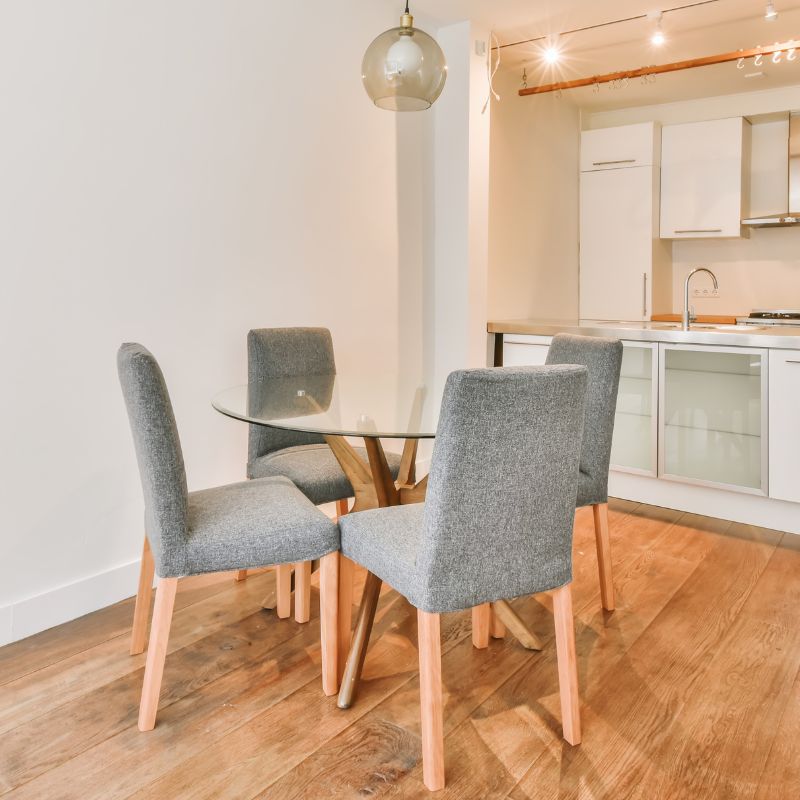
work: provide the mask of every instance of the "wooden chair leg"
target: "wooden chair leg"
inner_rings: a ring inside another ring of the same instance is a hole
[[[159,699],[172,616],[178,580],[177,578],[169,578],[158,581],[152,624],[148,648],[138,722],[139,731],[151,731],[155,726]]]
[[[338,615],[338,650],[339,656],[338,681],[341,682],[346,662],[346,656],[349,651],[351,642],[354,570],[354,564],[350,559],[340,554],[339,564]]]
[[[494,639],[504,639],[506,632],[506,627],[495,611],[494,604],[491,604],[490,635]]]
[[[154,561],[147,537],[145,536],[141,560],[139,580],[135,604],[130,651],[131,656],[142,653],[145,648],[154,574]]]
[[[244,569],[245,570],[238,570],[235,576],[235,581],[239,582],[245,580],[248,574],[248,570]]]
[[[478,649],[483,649],[488,648],[492,613],[490,603],[483,604],[472,608],[472,642],[474,647]]]
[[[608,503],[592,505],[596,540],[602,607],[610,612],[615,609],[615,596],[609,532],[608,525]]]
[[[320,622],[322,659],[322,683],[324,695],[331,696],[337,694],[339,685],[338,614],[339,592],[339,571],[340,561],[338,551],[324,556],[320,562]]]
[[[553,592],[553,602],[560,697],[562,714],[563,735],[565,740],[573,746],[581,743],[581,728],[579,702],[579,695],[573,611],[571,592],[571,585],[567,584]]]
[[[426,787],[431,791],[442,790],[445,785],[443,728],[443,708],[441,666],[440,615],[418,610],[418,629],[420,680],[420,693],[422,733],[423,779]]]
[[[309,560],[305,562],[299,562],[295,564],[295,621],[299,623],[307,623],[310,619],[311,593],[311,582],[312,564]]]
[[[282,619],[286,619],[290,617],[291,611],[291,588],[292,564],[282,564],[276,566],[277,616]]]
[[[347,514],[349,510],[348,499],[344,498],[336,501],[336,507],[337,517],[343,516]]]

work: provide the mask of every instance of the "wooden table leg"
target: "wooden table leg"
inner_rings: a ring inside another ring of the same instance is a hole
[[[366,579],[350,649],[344,671],[338,699],[339,708],[345,709],[350,707],[354,699],[366,655],[382,582],[380,578],[369,572]],[[375,496],[379,507],[393,506],[400,503],[400,497],[391,474],[383,448],[379,439],[372,437],[365,437],[365,445],[367,450]]]
[[[368,571],[355,627],[352,634],[351,645],[347,658],[342,678],[337,705],[341,709],[346,709],[351,706],[357,689],[363,667],[382,583],[381,579]]]
[[[505,601],[500,600],[492,603],[493,611],[501,623],[505,625],[510,633],[527,649],[541,651],[543,646],[540,641],[533,632],[531,632],[509,604]]]

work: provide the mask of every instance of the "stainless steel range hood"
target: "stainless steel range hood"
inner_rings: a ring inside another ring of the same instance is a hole
[[[800,224],[800,113],[792,113],[789,118],[788,163],[788,208],[773,214],[742,220],[742,224],[753,228],[786,227]]]

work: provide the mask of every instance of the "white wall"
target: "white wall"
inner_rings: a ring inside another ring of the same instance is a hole
[[[715,272],[720,284],[719,299],[706,300],[691,298],[698,314],[744,314],[755,308],[800,308],[800,228],[752,230],[750,239],[677,241],[673,243],[673,311],[678,311],[683,305],[683,283],[688,272],[696,266],[707,266]],[[588,128],[607,127],[654,120],[666,125],[736,116],[748,116],[800,109],[800,86],[738,94],[591,114],[585,117],[584,126]]]
[[[714,272],[720,285],[720,298],[714,299],[690,298],[699,314],[730,314],[745,315],[755,308],[800,308],[800,228],[753,229],[750,239],[680,241],[673,244],[673,309],[682,308],[684,280],[689,271],[698,266],[706,266]],[[692,279],[700,286],[710,285],[710,278],[701,275]]]
[[[518,97],[519,72],[497,73],[497,87],[502,99],[492,105],[488,299],[490,319],[534,317],[545,318],[577,318],[578,312],[579,229],[578,225],[580,118],[579,110],[567,101],[552,94],[535,97]]]
[[[371,106],[358,80],[361,55],[371,38],[394,23],[384,3],[346,0],[334,10],[319,3],[264,3],[259,0],[74,0],[70,2],[4,2],[0,30],[0,94],[4,105],[0,133],[0,332],[4,377],[0,401],[0,508],[0,644],[131,594],[142,537],[142,502],[130,436],[115,371],[115,350],[121,341],[140,340],[159,357],[172,393],[192,490],[244,477],[246,427],[212,411],[209,400],[217,390],[245,380],[245,334],[253,326],[316,324],[332,328],[339,365],[370,364],[397,369],[406,324],[419,335],[422,278],[418,270],[406,281],[403,264],[417,264],[424,209],[407,204],[425,160],[418,127]]]

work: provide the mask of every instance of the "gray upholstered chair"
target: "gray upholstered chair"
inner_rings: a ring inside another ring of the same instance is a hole
[[[553,590],[564,736],[572,745],[580,742],[580,722],[570,584],[572,577],[572,536],[587,379],[585,366],[554,366],[467,370],[452,373],[447,380],[431,465],[426,502],[351,513],[340,520],[342,554],[359,563],[405,596],[418,610],[424,784],[432,791],[444,787],[444,773],[440,633],[440,613],[488,604],[497,600]]]
[[[608,522],[608,484],[611,450],[623,349],[621,341],[614,339],[558,334],[552,340],[546,360],[546,364],[576,364],[585,366],[588,371],[586,414],[578,480],[577,507],[592,506],[600,577],[601,600],[603,608],[610,611],[615,609],[615,599]]]
[[[252,478],[287,476],[315,505],[336,502],[339,516],[347,513],[347,499],[353,496],[353,488],[323,436],[251,424],[249,430],[247,477]],[[294,328],[251,329],[247,337],[248,360],[248,381],[252,383],[297,375],[335,375],[336,370],[332,338],[327,328]],[[278,570],[277,616],[284,617],[290,614],[291,566]],[[309,583],[307,575],[295,584],[295,617],[298,622],[307,621]],[[399,473],[400,455],[387,452],[387,461],[394,477]],[[365,448],[355,448],[366,462],[368,458]],[[296,577],[304,574],[295,566]]]
[[[181,446],[168,392],[161,370],[152,354],[139,344],[123,344],[118,353],[118,371],[132,430],[144,496],[146,535],[134,616],[131,654],[141,653],[144,649],[154,571],[159,576],[139,714],[140,731],[154,728],[177,582],[183,576],[321,559],[320,590],[323,688],[326,694],[335,694],[338,682],[337,643],[338,550],[339,540],[338,527],[317,509],[286,477],[272,477],[188,493]]]

